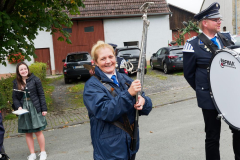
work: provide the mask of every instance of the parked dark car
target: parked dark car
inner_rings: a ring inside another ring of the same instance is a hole
[[[140,52],[140,49],[137,47],[125,47],[121,48],[117,48],[116,51],[117,56],[120,57],[124,58],[127,62],[130,61],[133,65],[133,70],[131,71],[136,71],[137,67],[138,69],[138,64]],[[147,66],[146,66],[147,64],[145,60],[145,75],[147,72],[147,68],[146,70]],[[131,74],[130,71],[129,74]]]
[[[63,69],[65,84],[69,83],[69,80],[72,79],[79,79],[82,77],[90,77],[90,74],[88,70],[84,68],[84,66],[82,65],[87,64],[92,65],[94,64],[89,53],[87,52],[72,52],[74,53],[70,53],[65,57],[67,58],[61,61],[64,62]]]
[[[165,47],[161,48],[155,53],[154,53],[150,59],[150,64],[152,69],[159,68],[159,69],[163,69],[164,73],[166,74],[174,70],[182,70],[183,68],[183,54],[182,52],[183,46],[172,46],[170,47]]]

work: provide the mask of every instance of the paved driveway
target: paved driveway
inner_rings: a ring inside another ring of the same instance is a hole
[[[141,142],[140,143],[140,149],[135,160],[204,160],[205,155],[204,150],[204,125],[201,110],[197,106],[195,97],[194,99],[184,101],[168,105],[153,109],[149,116],[141,117],[139,121]],[[48,154],[48,160],[93,160],[92,155],[93,150],[91,144],[89,123],[85,124],[79,125],[66,128],[53,130],[44,132],[46,139],[46,150]],[[12,160],[25,160],[29,153],[24,137],[6,138],[4,143],[7,152]],[[231,133],[226,124],[223,121],[221,139],[221,160],[234,160],[231,144]],[[36,151],[40,152],[38,145],[35,145]],[[35,144],[37,143],[37,139],[35,138]]]

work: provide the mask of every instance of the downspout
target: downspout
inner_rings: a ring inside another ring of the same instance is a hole
[[[205,2],[205,0],[203,0],[199,13],[202,9],[203,7],[203,5]]]
[[[234,34],[238,35],[238,31],[237,20],[238,22],[237,15],[237,0],[235,0],[235,25],[236,31],[235,29],[236,33]]]

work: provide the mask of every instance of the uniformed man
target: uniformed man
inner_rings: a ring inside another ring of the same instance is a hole
[[[0,153],[1,155],[1,151],[3,146],[4,135],[5,131],[3,125],[2,119],[2,115],[0,111]]]
[[[206,9],[195,15],[194,18],[198,20],[199,26],[203,33],[196,37],[193,37],[187,41],[184,47],[183,52],[183,57],[184,59],[183,64],[184,72],[184,76],[190,85],[196,92],[197,99],[198,105],[202,110],[205,126],[206,137],[205,142],[206,160],[220,160],[220,156],[219,145],[221,125],[221,121],[216,119],[218,113],[216,109],[210,96],[208,75],[207,68],[210,64],[210,60],[215,51],[224,47],[231,45],[233,40],[228,32],[220,33],[220,29],[222,18],[219,12],[220,7],[219,3],[215,2]],[[233,134],[233,148],[235,155],[235,160],[240,160],[240,132],[235,129],[231,127],[230,128]]]
[[[117,71],[121,73],[125,73],[128,74],[127,70],[125,70],[127,69],[123,67],[125,67],[126,60],[123,58],[117,56],[116,49],[117,45],[116,44],[108,43],[108,44],[112,46],[115,52],[117,60],[117,68],[116,66]]]
[[[5,130],[4,129],[2,119],[2,115],[0,110],[0,160],[10,160],[6,153],[5,152],[3,145],[4,137]]]

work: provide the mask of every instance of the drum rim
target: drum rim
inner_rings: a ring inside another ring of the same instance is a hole
[[[215,100],[212,90],[210,78],[211,66],[212,62],[216,55],[217,55],[221,52],[224,51],[232,55],[231,52],[236,52],[230,49],[226,48],[226,49],[217,50],[215,54],[212,57],[210,61],[209,66],[207,70],[208,70],[208,74],[209,86],[210,95],[213,103],[215,107],[218,112],[218,113],[222,115],[222,119],[231,127],[235,129],[240,131],[240,128],[237,127],[231,124],[224,116],[220,110]],[[239,62],[240,64],[240,60],[237,59]]]

